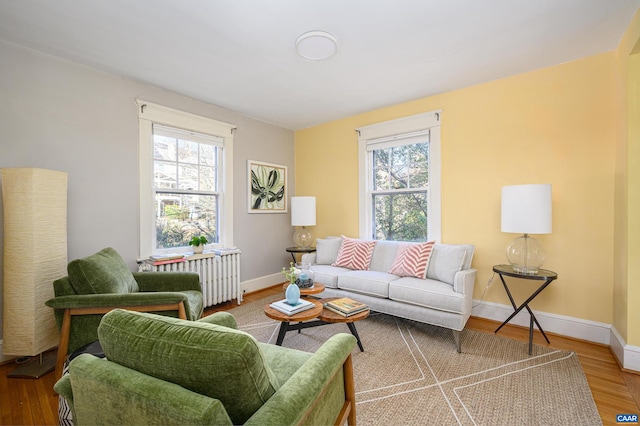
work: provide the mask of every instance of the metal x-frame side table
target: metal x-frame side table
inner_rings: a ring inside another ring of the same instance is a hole
[[[495,265],[492,270],[499,275],[504,288],[515,311],[494,331],[496,333],[523,309],[526,308],[530,315],[529,346],[529,355],[532,355],[533,328],[534,322],[547,342],[551,343],[534,315],[528,304],[553,281],[557,278],[557,273],[547,270],[541,269],[535,274],[525,274],[514,271],[512,265]],[[505,281],[504,276],[532,280],[545,281],[523,304],[517,306]]]

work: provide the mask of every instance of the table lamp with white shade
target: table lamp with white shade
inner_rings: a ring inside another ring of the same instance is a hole
[[[297,227],[293,236],[293,240],[296,247],[301,248],[307,248],[311,247],[311,234],[306,228],[306,226],[316,226],[316,198],[312,196],[297,196],[295,197],[291,197],[291,225]]]
[[[551,184],[529,184],[525,185],[514,185],[502,187],[501,225],[501,231],[508,233],[519,233],[524,234],[511,242],[506,249],[506,255],[515,272],[525,274],[536,274],[545,260],[545,252],[543,247],[536,239],[531,237],[530,234],[548,234],[552,232],[552,213]]]

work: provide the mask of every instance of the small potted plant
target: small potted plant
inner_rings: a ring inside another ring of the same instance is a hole
[[[189,246],[193,246],[193,250],[194,254],[199,254],[203,252],[204,248],[204,246],[208,241],[205,236],[194,236],[189,242]]]
[[[285,295],[287,302],[291,305],[295,305],[298,303],[300,296],[300,289],[296,283],[297,277],[298,272],[299,274],[299,269],[295,268],[294,263],[290,261],[290,266],[288,270],[284,267],[282,268],[282,272],[285,276],[289,282],[289,286],[286,287]]]

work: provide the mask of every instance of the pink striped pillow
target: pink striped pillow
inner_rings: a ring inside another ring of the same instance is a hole
[[[331,266],[338,266],[356,270],[369,270],[369,266],[376,242],[375,240],[362,240],[354,239],[342,236],[342,242],[336,260]]]
[[[424,279],[426,275],[427,266],[435,241],[423,243],[403,243],[399,245],[395,259],[389,271],[389,273],[403,277],[414,277]]]

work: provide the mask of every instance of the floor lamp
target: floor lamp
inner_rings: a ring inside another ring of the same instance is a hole
[[[3,311],[3,354],[18,356],[40,356],[9,373],[6,377],[18,377],[37,378],[53,370],[55,366],[55,355],[44,357],[42,353],[58,345],[59,335],[53,311],[43,303],[53,297],[53,281],[66,275],[67,257],[67,174],[63,172],[33,168],[3,168],[2,173],[2,193],[4,224]]]

